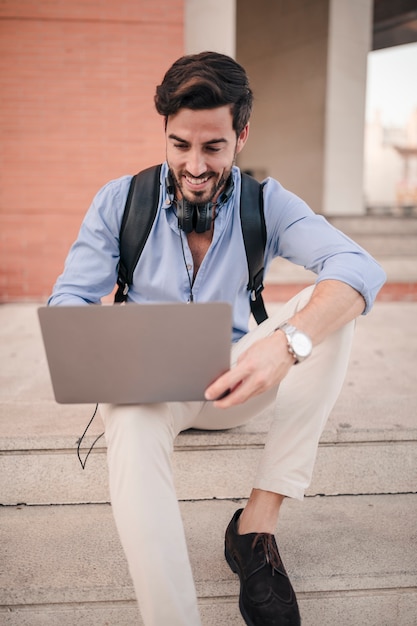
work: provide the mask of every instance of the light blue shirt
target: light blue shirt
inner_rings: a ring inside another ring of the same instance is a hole
[[[385,272],[368,253],[310,209],[304,201],[284,188],[278,181],[268,177],[264,189],[264,207],[267,236],[265,255],[266,271],[273,257],[280,256],[317,274],[317,282],[327,279],[336,279],[348,284],[361,293],[366,303],[365,313],[369,311],[380,288],[385,280]],[[79,234],[68,255],[63,273],[56,282],[49,305],[72,305],[100,303],[102,297],[112,292],[116,281],[119,256],[119,233],[131,176],[124,176],[105,185],[97,194],[83,221]],[[233,341],[237,340],[247,332],[250,313],[249,295],[247,289],[248,271],[240,221],[239,206],[241,177],[239,168],[233,167],[234,190],[226,203],[220,207],[215,220],[213,239],[194,280],[192,291],[195,302],[218,301],[230,302],[233,309]],[[174,205],[165,185],[168,169],[166,162],[161,169],[159,208],[153,226],[135,270],[133,283],[128,294],[128,301],[139,303],[156,302],[188,302],[190,298],[190,279],[193,275],[193,261],[186,235],[179,229]]]

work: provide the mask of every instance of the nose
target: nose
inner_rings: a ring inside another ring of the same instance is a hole
[[[202,151],[197,149],[193,149],[188,152],[187,157],[186,168],[189,174],[194,177],[198,177],[206,172],[206,163]]]

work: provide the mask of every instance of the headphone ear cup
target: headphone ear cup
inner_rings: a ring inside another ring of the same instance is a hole
[[[209,202],[203,206],[195,206],[196,217],[195,224],[195,229],[196,233],[201,233],[205,232],[209,230],[211,226],[212,216],[212,211],[213,205]]]
[[[182,199],[179,203],[178,201],[177,209],[178,227],[186,233],[190,233],[194,230],[193,221],[194,206],[186,201],[187,200]]]
[[[183,199],[177,205],[178,227],[186,233],[191,233],[194,229],[196,233],[201,233],[205,232],[211,228],[213,203],[209,202],[204,205],[195,205]]]

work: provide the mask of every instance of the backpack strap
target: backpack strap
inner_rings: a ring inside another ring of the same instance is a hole
[[[140,172],[132,178],[127,198],[119,236],[120,257],[117,282],[118,288],[114,299],[114,303],[121,303],[126,301],[129,287],[132,283],[134,271],[152,227],[157,212],[159,196],[161,164],[146,169]]]
[[[241,224],[248,266],[249,276],[249,280],[247,288],[250,293],[250,301],[251,311],[258,325],[268,318],[262,296],[262,292],[264,288],[263,282],[264,268],[264,254],[266,243],[266,228],[264,216],[263,197],[263,184],[258,183],[255,179],[246,174],[242,173],[241,178],[241,195],[240,208]]]
[[[132,178],[127,198],[119,236],[120,246],[120,257],[117,282],[118,288],[114,299],[114,303],[121,303],[126,301],[129,287],[133,281],[133,273],[141,254],[152,227],[158,207],[159,195],[159,186],[161,165],[148,168],[140,172]],[[247,259],[249,276],[248,289],[250,296],[251,311],[258,325],[268,317],[262,298],[264,265],[264,253],[266,242],[266,231],[263,207],[263,186],[250,176],[242,173],[240,212],[242,230]]]

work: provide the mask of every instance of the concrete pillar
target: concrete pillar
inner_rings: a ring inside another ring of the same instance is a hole
[[[235,58],[236,20],[236,0],[185,0],[185,26],[184,30],[185,42],[185,54],[191,54],[209,50],[219,52]]]
[[[362,175],[367,54],[371,44],[372,0],[261,0],[257,0],[256,9],[252,0],[237,0],[237,35],[236,58],[247,69],[255,95],[255,106],[249,140],[239,158],[239,166],[251,170],[259,176],[271,175],[306,200],[316,212],[328,214],[359,214],[364,211]]]
[[[237,0],[237,60],[246,68],[255,96],[254,108],[248,142],[239,157],[239,165],[245,169],[252,170],[258,178],[269,175],[275,177],[285,186],[304,198],[315,211],[322,211],[323,186],[324,132],[328,22],[329,0],[257,0],[256,9],[252,0]]]
[[[323,213],[332,215],[364,214],[363,169],[364,137],[367,55],[371,48],[372,32],[373,0],[332,0],[330,4],[325,122],[324,177],[323,194]]]

